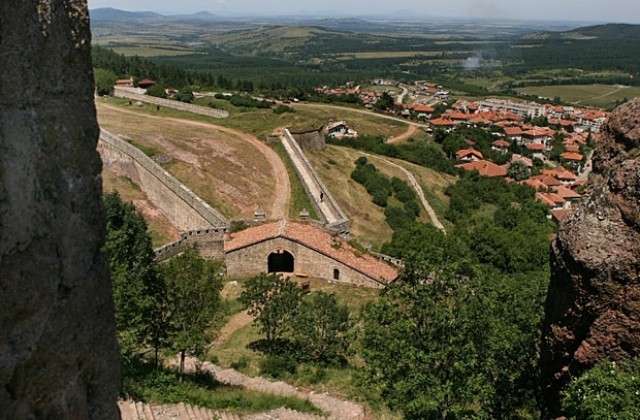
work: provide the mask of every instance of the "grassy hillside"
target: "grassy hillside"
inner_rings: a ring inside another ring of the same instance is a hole
[[[355,160],[365,155],[363,152],[348,148],[330,145],[324,151],[315,153],[307,153],[308,157],[315,169],[344,210],[351,221],[351,233],[361,242],[371,244],[375,249],[379,249],[384,243],[391,239],[393,232],[386,222],[384,214],[384,209],[372,202],[372,198],[365,188],[351,179],[351,173],[355,167]],[[455,181],[455,177],[395,159],[391,159],[366,155],[367,159],[377,167],[381,172],[390,177],[397,177],[406,181],[405,173],[384,161],[389,160],[410,170],[422,186],[426,196],[437,213],[442,217],[448,205],[448,198],[445,194],[446,187]],[[421,222],[429,223],[429,218],[423,210],[420,218]]]
[[[98,102],[98,117],[101,127],[135,141],[136,143],[156,149],[159,154],[172,156],[171,163],[164,165],[166,169],[206,201],[226,216],[232,218],[250,218],[258,206],[265,209],[270,208],[273,203],[275,187],[271,166],[263,159],[256,159],[260,154],[253,145],[234,136],[214,129],[188,125],[156,117],[165,115],[166,110],[161,110],[158,114],[153,107],[146,106],[146,114],[137,108],[122,106],[111,108]],[[157,113],[152,117],[148,116],[153,112]]]

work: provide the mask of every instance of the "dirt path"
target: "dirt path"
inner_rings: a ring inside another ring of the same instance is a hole
[[[439,220],[435,212],[427,200],[422,189],[414,175],[408,170],[402,166],[380,156],[374,155],[367,153],[362,153],[365,155],[372,158],[377,159],[397,168],[401,170],[405,175],[409,181],[410,184],[416,192],[421,202],[434,226],[438,229],[446,233],[446,230],[444,226]]]
[[[579,101],[575,102],[576,104],[580,104],[586,101],[590,101],[596,99],[602,99],[617,93],[624,89],[626,89],[626,87],[619,87],[612,91],[604,94],[592,97]]]
[[[398,136],[391,138],[387,140],[387,143],[391,144],[405,140],[412,136],[417,130],[417,127],[414,125],[409,125],[409,126],[406,132]]]
[[[221,328],[220,333],[216,340],[211,343],[210,347],[216,347],[221,345],[236,331],[252,322],[254,318],[245,311],[243,311],[231,317],[229,321]]]
[[[205,128],[212,129],[236,136],[245,141],[253,145],[264,157],[271,166],[273,171],[275,186],[275,198],[273,203],[271,209],[265,209],[268,218],[273,219],[282,219],[287,218],[291,189],[289,177],[285,164],[276,152],[265,144],[253,136],[230,128],[213,124],[171,117],[163,117],[144,114],[129,110],[125,110],[118,107],[101,103],[102,104],[95,103],[99,107],[104,107],[117,112],[138,116],[144,115],[145,119],[154,119],[166,121],[171,121],[182,124]]]

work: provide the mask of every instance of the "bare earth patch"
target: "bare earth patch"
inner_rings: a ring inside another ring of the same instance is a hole
[[[178,229],[174,227],[162,211],[153,204],[139,187],[127,178],[116,175],[106,168],[102,172],[103,184],[103,190],[106,192],[117,191],[121,197],[125,202],[131,202],[142,215],[147,223],[152,240],[152,246],[157,247],[170,243],[179,239],[180,233]]]
[[[286,217],[290,192],[289,179],[285,165],[273,150],[253,136],[228,128],[201,122],[155,116],[136,112],[135,108],[125,109],[97,102],[99,125],[112,132],[146,146],[150,146],[174,159],[163,167],[228,218],[251,218],[258,208],[264,209],[270,219]]]

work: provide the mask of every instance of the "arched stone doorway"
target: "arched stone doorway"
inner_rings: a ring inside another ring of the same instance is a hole
[[[287,251],[279,250],[272,253],[268,256],[268,273],[293,273],[295,266],[295,261],[293,255]]]

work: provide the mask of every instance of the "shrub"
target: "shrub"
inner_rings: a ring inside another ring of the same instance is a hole
[[[246,355],[242,355],[238,360],[231,363],[231,368],[237,370],[241,370],[246,368],[249,364],[249,360],[247,356]]]
[[[280,105],[273,109],[273,111],[274,113],[279,115],[285,113],[292,113],[296,111],[292,108],[288,106],[284,105]]]
[[[261,375],[266,375],[279,380],[288,374],[294,374],[296,370],[297,364],[294,358],[289,355],[277,355],[269,354],[260,362],[260,369]]]

